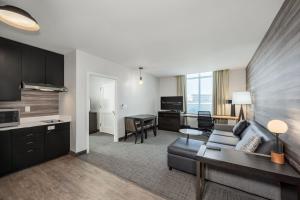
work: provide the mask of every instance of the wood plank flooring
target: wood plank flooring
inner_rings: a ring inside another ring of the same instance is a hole
[[[94,166],[75,157],[69,155],[20,171],[0,178],[0,200],[60,200],[122,200],[126,199],[131,200],[162,200],[164,199],[151,193],[130,182],[120,178],[108,172]]]

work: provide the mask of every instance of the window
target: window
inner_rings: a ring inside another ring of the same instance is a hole
[[[187,113],[198,113],[198,111],[208,111],[212,112],[212,93],[213,87],[212,72],[205,72],[207,73],[188,74],[187,77],[187,85],[186,83],[187,89]]]

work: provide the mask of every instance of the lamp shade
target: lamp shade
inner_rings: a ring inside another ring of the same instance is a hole
[[[8,5],[4,5],[6,6],[0,6],[0,21],[1,21],[7,24],[16,28],[28,31],[34,31],[32,32],[39,31],[40,28],[37,22],[30,14],[23,10],[17,7]]]
[[[244,91],[246,92],[234,92],[232,96],[232,104],[245,105],[250,104],[252,103],[251,99],[251,95],[250,92]]]
[[[288,131],[288,127],[286,123],[284,121],[278,120],[272,120],[268,122],[267,127],[270,132],[276,133],[280,134],[285,133]]]

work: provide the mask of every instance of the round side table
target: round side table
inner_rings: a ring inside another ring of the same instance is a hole
[[[189,140],[189,136],[192,135],[201,135],[204,133],[202,131],[194,129],[190,129],[186,128],[187,129],[180,129],[179,132],[187,135],[186,143],[187,141],[187,144]]]

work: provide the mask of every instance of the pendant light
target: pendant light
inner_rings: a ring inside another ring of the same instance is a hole
[[[143,83],[142,73],[143,67],[139,67],[138,69],[139,69],[140,78],[139,79],[139,84],[142,85]]]
[[[3,5],[5,6],[0,6],[0,21],[16,28],[28,31],[35,32],[40,30],[39,24],[37,22],[29,13],[17,7],[8,5]]]

